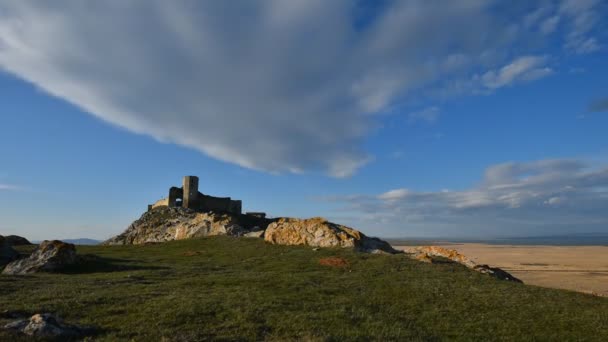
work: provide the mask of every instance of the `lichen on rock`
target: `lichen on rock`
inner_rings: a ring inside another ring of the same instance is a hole
[[[419,261],[430,263],[434,262],[435,258],[443,258],[463,265],[470,269],[474,270],[483,274],[489,275],[498,279],[523,283],[521,280],[513,276],[507,272],[499,268],[478,264],[464,255],[453,249],[449,249],[437,246],[421,246],[408,249],[405,251],[410,257]]]
[[[178,207],[159,207],[145,213],[137,220],[132,223],[123,233],[108,240],[103,243],[105,245],[120,245],[141,244],[157,242],[162,242],[199,237],[222,235],[239,236],[243,235],[249,232],[241,215],[237,215],[228,213],[212,212],[207,212],[201,213],[190,209]]]
[[[379,239],[367,237],[359,231],[352,228],[330,222],[323,218],[316,217],[308,219],[282,218],[268,226],[264,234],[265,241],[275,244],[288,245],[306,245],[316,247],[334,247],[353,248],[360,251],[376,253],[398,253],[388,243]]]
[[[3,327],[4,329],[36,338],[50,339],[72,339],[81,338],[94,333],[94,329],[90,327],[83,327],[64,323],[62,320],[50,314],[47,313],[43,314],[36,314],[27,319],[23,319],[7,324]]]
[[[38,272],[52,272],[59,271],[67,266],[75,264],[77,260],[75,245],[56,240],[51,241],[44,241],[37,247],[29,257],[14,261],[7,265],[2,273],[9,275],[20,275]]]

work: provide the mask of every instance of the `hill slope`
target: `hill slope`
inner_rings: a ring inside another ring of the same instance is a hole
[[[64,274],[40,274],[24,277],[0,276],[0,308],[11,311],[22,310],[29,313],[54,312],[70,322],[97,326],[100,330],[98,340],[161,340],[195,341],[205,339],[280,340],[291,339],[325,340],[329,339],[350,340],[354,339],[389,340],[419,339],[530,340],[608,340],[608,300],[572,292],[540,288],[496,280],[454,264],[424,264],[400,255],[375,255],[358,253],[345,249],[322,249],[314,252],[310,247],[271,245],[261,240],[219,236],[169,242],[161,244],[126,246],[78,246],[78,254],[92,254],[84,264]],[[0,330],[0,340],[15,339]],[[0,326],[10,320],[0,314]]]

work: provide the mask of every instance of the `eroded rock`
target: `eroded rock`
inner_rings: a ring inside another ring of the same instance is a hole
[[[491,267],[487,265],[481,265],[476,263],[464,255],[453,249],[448,249],[437,246],[423,246],[411,248],[405,251],[411,257],[419,261],[431,263],[438,257],[448,259],[452,261],[463,265],[478,272],[489,275],[498,279],[523,283],[521,280],[513,276],[507,272],[499,268]]]
[[[254,231],[243,234],[243,237],[254,238],[263,238],[265,233],[264,230],[257,230],[259,231]]]
[[[335,247],[354,248],[360,251],[374,253],[400,253],[383,240],[369,237],[354,229],[329,222],[323,218],[301,219],[290,218],[270,219],[252,216],[210,212],[202,213],[182,207],[159,207],[145,213],[137,220],[132,223],[123,233],[104,242],[103,245],[124,245],[157,243],[175,240],[219,235],[238,236],[256,238],[263,238],[268,242],[275,244],[294,245],[309,245],[315,247]]]
[[[159,207],[145,213],[137,220],[130,225],[125,232],[104,242],[103,245],[119,245],[142,244],[186,239],[200,237],[220,235],[240,236],[249,232],[241,222],[241,218],[237,215],[226,213],[217,213],[213,212],[201,213],[189,209],[178,207]]]
[[[58,318],[50,314],[36,314],[27,319],[20,320],[7,324],[3,328],[11,331],[33,337],[42,338],[65,338],[70,339],[77,338],[81,338],[94,333],[94,329],[90,328],[67,324]]]
[[[316,247],[332,247],[353,248],[361,251],[375,253],[398,253],[388,243],[379,239],[367,237],[359,231],[348,227],[330,222],[322,218],[317,218],[307,219],[282,218],[268,226],[264,234],[265,241],[275,244],[288,245],[306,245]]]
[[[436,246],[421,246],[408,250],[408,253],[414,254],[417,259],[423,261],[432,261],[432,257],[439,257],[448,259],[455,262],[463,265],[469,268],[474,268],[477,264],[464,255],[453,249],[447,249],[442,247]]]
[[[52,241],[45,241],[40,244],[28,258],[17,260],[12,262],[5,267],[3,274],[12,275],[20,275],[38,272],[52,272],[59,271],[69,265],[75,264],[77,260],[75,245],[56,240]]]
[[[473,268],[475,270],[481,273],[490,275],[491,276],[501,280],[513,281],[515,282],[522,283],[524,282],[509,273],[499,268],[495,267],[491,267],[487,265],[483,264],[485,265],[478,265]]]

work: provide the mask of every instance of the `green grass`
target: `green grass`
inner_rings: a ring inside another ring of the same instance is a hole
[[[62,274],[38,274],[24,277],[0,276],[0,310],[22,310],[30,313],[47,312],[55,313],[70,323],[97,326],[101,331],[94,339],[102,341],[130,340],[141,341],[193,341],[214,339],[231,340],[481,340],[587,340],[608,341],[608,300],[578,293],[540,288],[496,280],[454,264],[426,264],[407,259],[402,255],[391,256],[360,254],[348,250],[330,249],[313,250],[309,247],[274,246],[255,239],[215,237],[141,246],[77,246],[80,255],[90,255],[85,263]],[[346,269],[318,265],[319,259],[331,256],[346,258],[350,264]],[[0,340],[14,340],[14,336],[0,331]],[[0,319],[0,324],[8,323],[8,319]],[[199,252],[186,257],[187,252]]]

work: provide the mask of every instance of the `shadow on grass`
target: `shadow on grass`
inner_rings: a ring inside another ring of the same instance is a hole
[[[103,273],[142,270],[165,270],[170,268],[168,267],[158,266],[140,265],[132,264],[137,261],[124,259],[101,257],[96,255],[88,254],[86,255],[80,255],[76,264],[68,266],[59,272],[57,273],[70,274]]]

